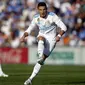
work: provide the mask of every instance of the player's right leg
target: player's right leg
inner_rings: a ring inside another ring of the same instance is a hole
[[[9,76],[2,71],[1,63],[0,66],[0,77],[7,77]]]

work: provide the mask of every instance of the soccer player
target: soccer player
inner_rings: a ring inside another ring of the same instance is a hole
[[[38,37],[38,53],[39,59],[37,61],[36,65],[35,65],[32,73],[30,77],[25,81],[24,85],[28,85],[31,84],[32,79],[37,75],[41,67],[44,63],[44,62],[49,55],[50,55],[54,48],[56,44],[56,42],[60,41],[60,40],[62,36],[66,31],[67,29],[65,25],[56,14],[52,12],[48,12],[47,9],[46,3],[42,2],[38,3],[38,6],[37,6],[39,14],[37,14],[34,16],[32,21],[30,25],[23,35],[20,40],[21,40],[21,42],[25,41],[26,37],[30,35],[31,32],[36,25],[39,27],[39,33],[37,39]],[[58,26],[59,28],[60,26],[61,30],[57,36],[57,34],[56,30]]]
[[[0,77],[7,77],[9,76],[2,71],[1,63],[0,66]]]

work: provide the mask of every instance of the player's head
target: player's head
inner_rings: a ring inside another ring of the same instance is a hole
[[[47,7],[45,2],[40,2],[40,4],[39,2],[37,7],[40,14],[40,17],[44,17],[42,18],[46,17],[47,13]]]

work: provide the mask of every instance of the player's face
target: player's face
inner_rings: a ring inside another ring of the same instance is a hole
[[[39,14],[40,12],[40,17],[45,18],[47,14],[47,8],[44,6],[39,6],[38,8]]]

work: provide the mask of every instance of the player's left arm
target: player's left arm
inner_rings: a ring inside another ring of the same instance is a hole
[[[56,39],[57,42],[60,41],[61,38],[64,33],[66,32],[67,28],[66,26],[56,14],[54,17],[54,21],[56,25],[60,28],[61,28],[61,30],[57,36]]]
[[[60,41],[61,38],[64,33],[66,32],[67,28],[64,23],[60,20],[57,25],[59,25],[57,26],[61,28],[61,29],[59,33],[56,38],[57,43],[59,41]]]

